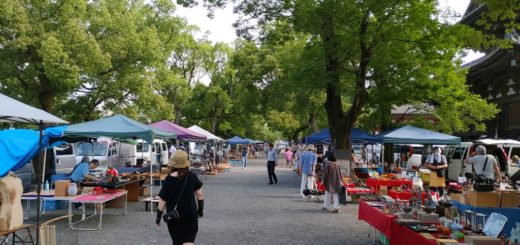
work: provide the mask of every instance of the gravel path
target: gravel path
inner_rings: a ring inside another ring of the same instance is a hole
[[[276,171],[279,181],[278,185],[268,185],[267,173],[264,160],[250,160],[248,170],[243,170],[239,167],[233,167],[230,172],[208,177],[204,181],[205,203],[205,217],[199,220],[199,230],[196,242],[198,244],[371,244],[371,239],[367,237],[369,226],[364,222],[357,220],[358,204],[351,204],[341,207],[340,214],[335,214],[321,210],[322,202],[303,199],[299,194],[299,179],[293,171],[278,167]],[[65,221],[57,223],[57,236],[58,244],[172,244],[164,224],[159,228],[155,227],[154,222],[155,217],[144,211],[144,203],[129,203],[127,216],[116,215],[121,209],[108,209],[103,221],[103,228],[102,232],[75,231],[69,230]],[[96,220],[87,221],[86,225],[95,225]]]

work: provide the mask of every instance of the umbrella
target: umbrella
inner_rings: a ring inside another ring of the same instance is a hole
[[[40,109],[33,107],[11,98],[5,95],[0,93],[0,103],[3,107],[0,107],[0,122],[19,122],[35,124],[39,126],[40,133],[39,142],[39,153],[42,149],[43,132],[43,128],[44,124],[67,124],[68,122],[57,117]],[[36,222],[39,227],[40,212],[41,188],[42,182],[40,177],[40,173],[37,173],[37,182],[38,186],[37,191],[37,213]],[[36,235],[36,241],[39,241],[39,229],[38,227]]]

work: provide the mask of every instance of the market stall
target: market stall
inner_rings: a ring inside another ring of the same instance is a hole
[[[38,147],[36,152],[32,152],[33,156],[42,152],[45,147],[44,137],[43,132],[45,124],[68,124],[68,122],[51,114],[18,101],[0,93],[0,117],[0,122],[13,122],[26,123],[38,125],[39,129],[39,134]],[[45,166],[44,161],[37,163],[42,166],[41,168],[42,171],[37,173],[37,212],[36,223],[38,227],[40,223],[40,194],[45,171],[43,166]],[[25,164],[22,159],[18,159],[7,164],[0,168],[4,172],[0,172],[0,176],[4,176],[11,170],[15,170],[21,167]],[[39,241],[39,226],[36,233],[36,240]]]
[[[357,128],[352,128],[349,138],[352,144],[376,143],[381,142],[381,138],[379,137]],[[302,143],[307,144],[331,144],[330,130],[327,128],[315,133],[314,133],[304,137]]]
[[[142,139],[151,144],[155,138],[160,138],[171,139],[176,137],[175,133],[168,132],[158,129],[152,128],[144,124],[121,115],[116,115],[104,118],[88,122],[71,125],[65,129],[64,134],[68,136],[97,137],[104,136],[119,139]],[[150,163],[150,175],[153,175],[153,165]],[[153,190],[150,188],[150,197],[153,198]]]
[[[475,232],[469,229],[465,229],[457,223],[451,223],[450,227],[461,227],[462,231],[453,231],[443,225],[449,222],[440,223],[438,222],[422,222],[400,218],[400,213],[392,213],[384,203],[378,202],[370,202],[360,201],[359,208],[358,219],[366,222],[384,235],[384,240],[391,245],[396,244],[435,244],[460,243],[468,242],[470,245],[472,241],[488,241],[484,244],[502,244],[501,240],[493,236]],[[496,224],[491,222],[482,221],[482,227],[490,227]],[[376,239],[374,233],[374,240]]]

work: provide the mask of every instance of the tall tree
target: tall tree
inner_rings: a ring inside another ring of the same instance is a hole
[[[352,128],[369,103],[372,89],[385,86],[393,87],[403,83],[415,84],[413,87],[401,86],[400,94],[413,96],[418,91],[425,90],[420,100],[431,100],[436,90],[446,85],[442,73],[458,77],[452,80],[463,81],[464,73],[453,62],[456,51],[464,42],[465,38],[472,39],[468,34],[474,34],[468,28],[446,24],[440,22],[435,0],[399,0],[389,1],[367,0],[363,1],[347,0],[327,0],[267,1],[239,0],[235,1],[219,0],[206,0],[205,3],[211,7],[218,7],[231,2],[235,2],[235,11],[240,13],[246,18],[254,19],[260,26],[282,20],[290,21],[298,31],[309,35],[308,46],[318,49],[317,56],[322,59],[315,64],[322,70],[313,73],[326,95],[325,107],[333,141],[337,149],[347,149],[349,144],[348,137]],[[247,35],[253,26],[247,22],[237,23],[239,34]],[[459,91],[467,98],[474,99],[475,104],[482,103],[487,106],[486,102],[473,96],[468,96],[467,87],[462,87]],[[488,118],[494,109],[488,107],[485,114],[477,119]],[[380,100],[387,98],[384,93],[379,95]],[[443,94],[452,98],[459,95],[453,94]],[[260,32],[260,39],[266,33]],[[184,2],[189,5],[195,1]]]

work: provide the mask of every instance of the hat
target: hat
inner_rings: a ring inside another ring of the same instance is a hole
[[[169,167],[174,168],[188,168],[189,166],[188,155],[185,151],[181,150],[177,150],[172,157],[169,164]]]
[[[308,145],[307,148],[309,150],[314,150],[314,149],[313,145]]]

